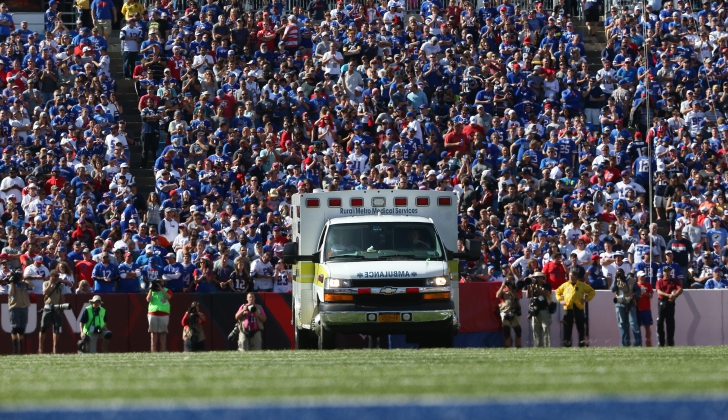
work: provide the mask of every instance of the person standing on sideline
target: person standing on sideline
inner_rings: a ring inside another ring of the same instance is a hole
[[[81,340],[78,342],[79,352],[96,353],[97,349],[98,339],[102,337],[102,353],[108,353],[108,343],[112,337],[112,333],[106,327],[106,310],[102,307],[103,301],[99,295],[95,295],[89,302],[90,304],[82,313],[79,323],[81,331]]]
[[[634,346],[641,347],[641,333],[637,316],[637,302],[641,295],[641,288],[637,284],[637,280],[631,275],[628,276],[622,269],[617,269],[615,274],[614,281],[611,286],[611,290],[615,295],[614,301],[618,324],[620,332],[622,346],[630,346],[630,338],[629,331],[631,327],[634,338]],[[645,271],[641,271],[636,274],[646,276]]]
[[[653,321],[650,302],[653,295],[653,288],[648,278],[647,273],[641,271],[637,273],[637,284],[641,289],[641,295],[637,303],[637,307],[639,323],[645,329],[644,334],[645,347],[652,347],[651,334],[651,326],[653,325]]]
[[[657,328],[659,347],[669,346],[674,346],[675,316],[675,301],[683,292],[680,282],[673,277],[672,269],[667,268],[663,268],[663,278],[658,280],[656,285],[656,289],[658,296],[658,313]],[[665,335],[665,323],[667,331]]]
[[[166,338],[168,331],[169,316],[171,308],[170,301],[173,293],[161,285],[159,281],[152,281],[146,299],[148,303],[148,311],[149,331],[151,334],[151,352],[166,352]]]
[[[534,341],[534,347],[551,347],[550,334],[550,330],[552,322],[552,314],[550,310],[552,295],[552,289],[549,283],[545,281],[545,275],[537,270],[531,277],[533,281],[527,290],[527,294],[531,301],[529,305],[529,314],[531,318]]]
[[[264,329],[264,323],[267,317],[262,306],[255,303],[255,295],[251,292],[247,294],[247,302],[241,306],[235,316],[236,321],[238,322],[239,334],[239,341],[238,350],[243,351],[262,350],[263,339],[262,338],[262,332]]]
[[[133,77],[133,72],[139,52],[140,41],[142,41],[142,30],[136,23],[136,19],[132,17],[127,21],[127,25],[122,28],[120,32],[123,66],[123,75],[125,80],[129,80]]]
[[[28,312],[30,305],[30,300],[28,290],[34,289],[33,283],[25,279],[21,276],[11,274],[12,280],[9,286],[8,295],[8,303],[11,332],[11,336],[13,343],[13,354],[23,354],[24,350],[24,337],[28,319]]]
[[[572,347],[572,341],[571,341],[574,323],[575,322],[579,338],[579,347],[585,347],[585,323],[584,310],[586,302],[591,301],[595,295],[594,289],[590,286],[578,280],[578,271],[573,270],[569,272],[569,281],[559,286],[556,292],[556,297],[558,301],[562,303],[565,313],[563,318],[564,328],[564,347]]]

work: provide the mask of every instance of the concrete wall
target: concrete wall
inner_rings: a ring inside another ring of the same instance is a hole
[[[20,12],[12,13],[14,23],[19,30],[21,21],[27,21],[29,25],[29,29],[42,35],[44,35],[45,28],[44,23],[44,14],[37,12],[26,13]],[[12,3],[9,3],[9,7],[13,8],[12,7]]]
[[[728,311],[724,310],[728,303],[728,291],[710,290],[686,290],[676,301],[676,316],[675,344],[679,346],[724,345],[728,344]],[[595,298],[589,304],[589,338],[590,346],[619,346],[621,341],[613,301],[614,294],[608,291],[597,291]],[[561,347],[563,334],[560,320],[564,317],[561,305],[553,317],[551,332],[552,347]],[[523,328],[523,346],[533,346],[533,335],[527,313],[528,299],[524,298],[521,303],[523,310],[521,321]],[[652,345],[657,347],[657,299],[655,294],[651,302],[653,319],[652,332]],[[575,327],[571,340],[576,343],[577,337]]]

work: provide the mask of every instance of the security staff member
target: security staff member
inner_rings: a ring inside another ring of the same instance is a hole
[[[576,326],[579,338],[579,347],[585,347],[585,323],[584,310],[586,302],[591,301],[595,295],[594,289],[590,286],[578,280],[578,271],[572,270],[569,273],[569,281],[559,286],[556,292],[556,299],[563,304],[565,313],[563,318],[564,328],[564,347],[571,347],[572,343],[571,339],[574,322],[576,322]]]
[[[13,354],[23,354],[23,345],[25,332],[28,320],[28,313],[30,302],[28,290],[32,290],[34,286],[30,281],[26,280],[21,276],[17,276],[10,284],[8,292],[8,303],[11,331],[11,336],[13,344]],[[6,264],[7,260],[2,262]]]
[[[656,288],[658,296],[658,313],[657,328],[659,347],[670,346],[674,346],[674,339],[675,323],[674,319],[675,311],[675,300],[682,294],[683,290],[678,279],[674,279],[673,270],[665,267],[663,270],[663,278],[657,281]],[[664,327],[667,323],[667,335],[666,337]]]
[[[102,307],[103,301],[99,295],[96,295],[89,301],[90,305],[82,313],[81,318],[79,322],[81,331],[81,339],[78,343],[79,353],[85,352],[92,353],[96,353],[97,348],[98,338],[102,336],[102,352],[105,353],[108,351],[108,342],[112,337],[112,333],[106,327],[106,310]]]

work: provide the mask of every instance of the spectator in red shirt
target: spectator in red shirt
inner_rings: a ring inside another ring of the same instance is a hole
[[[284,244],[288,242],[288,238],[284,235],[282,233],[279,227],[277,226],[273,228],[273,237],[274,235],[273,241],[277,244]]]
[[[223,114],[228,120],[232,120],[234,116],[236,104],[236,100],[235,97],[226,92],[222,89],[217,90],[217,95],[214,99],[213,102],[216,108],[221,106],[223,109]]]
[[[657,328],[659,347],[670,346],[674,346],[674,339],[675,323],[674,319],[675,311],[675,300],[682,294],[683,290],[678,279],[674,278],[672,269],[664,266],[663,271],[663,278],[657,281],[656,288],[658,296],[658,315]],[[667,337],[665,333],[664,325],[667,324]]]
[[[79,261],[75,264],[75,271],[78,281],[85,280],[88,282],[93,290],[95,284],[93,278],[92,274],[93,270],[97,263],[92,260],[91,252],[89,248],[85,248],[83,251],[83,260]]]
[[[463,132],[463,128],[462,121],[458,119],[458,120],[454,122],[454,126],[455,130],[445,135],[444,140],[444,146],[447,151],[449,156],[454,156],[457,151],[462,152],[460,153],[465,154],[467,150],[467,136]]]
[[[557,289],[561,285],[566,282],[567,267],[563,260],[563,257],[561,253],[557,253],[553,255],[553,260],[546,263],[542,271],[553,290]]]

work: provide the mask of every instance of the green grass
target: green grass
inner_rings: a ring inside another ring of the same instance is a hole
[[[364,400],[379,398],[428,400],[433,398],[492,399],[526,396],[537,398],[612,395],[650,395],[666,393],[683,396],[728,393],[728,354],[725,347],[678,347],[666,349],[649,348],[610,348],[523,350],[481,349],[367,351],[369,350],[241,353],[236,352],[143,354],[73,355],[4,357],[2,365],[4,380],[0,382],[0,405],[9,406],[36,404],[57,405],[81,401],[87,404],[149,402],[228,402],[297,400],[326,402]]]

